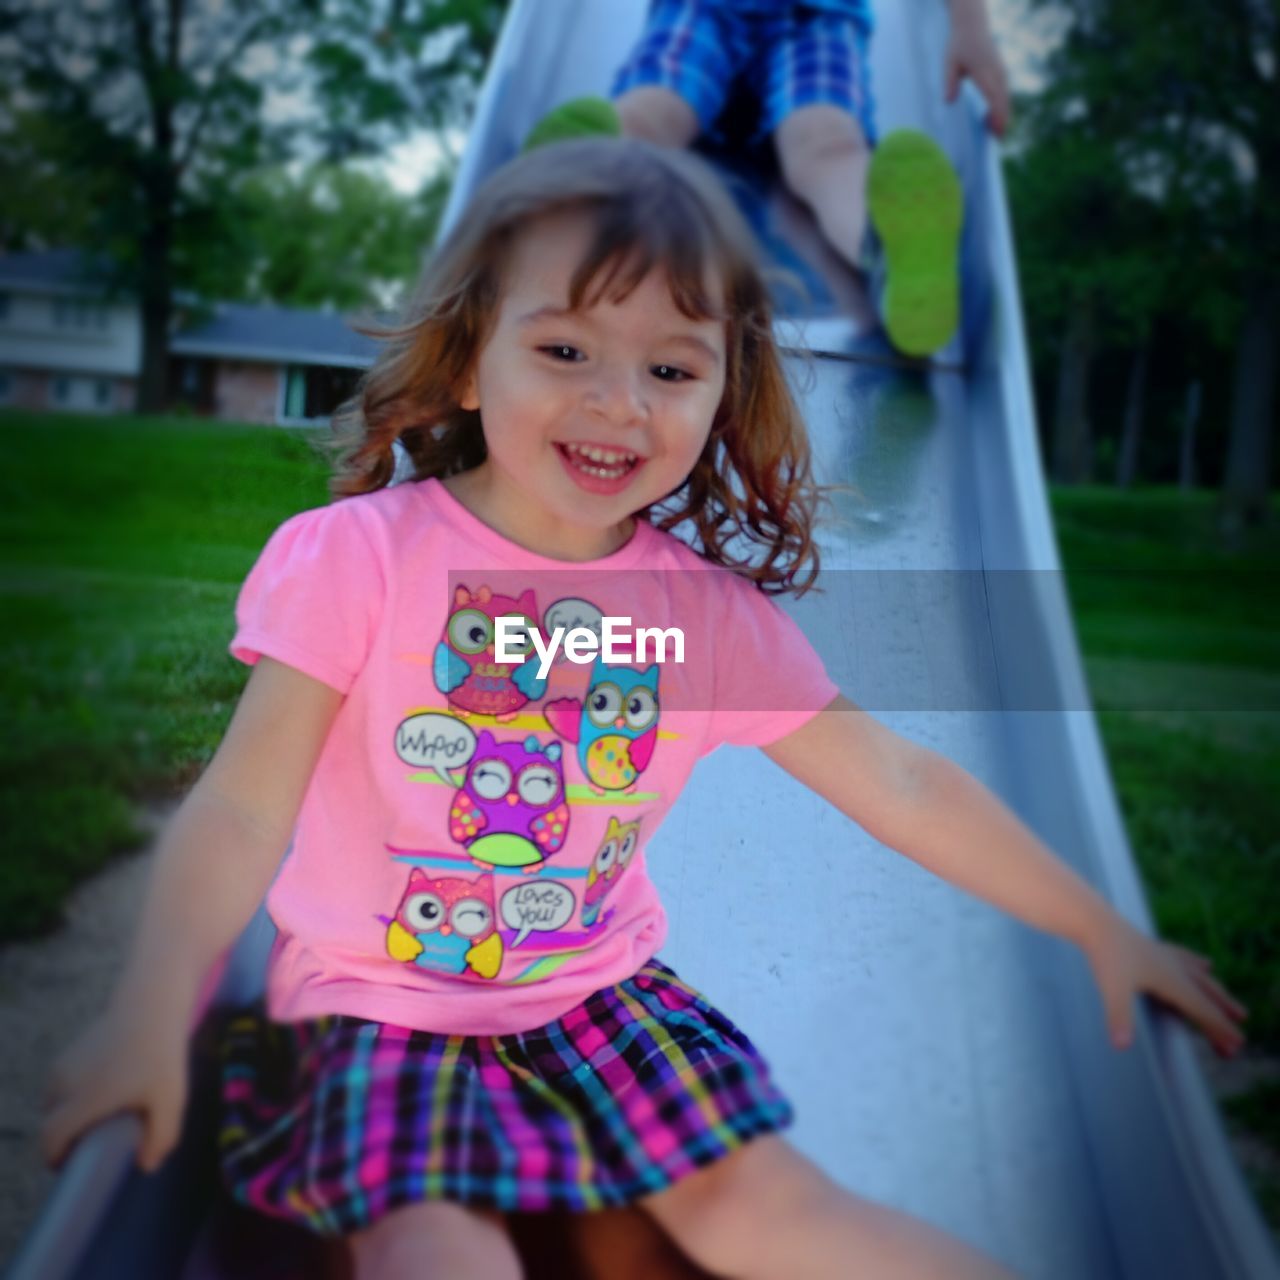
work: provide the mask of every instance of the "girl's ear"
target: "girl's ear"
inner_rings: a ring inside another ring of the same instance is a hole
[[[470,411],[479,410],[478,384],[475,372],[473,368],[466,376],[461,386],[458,399],[459,407],[464,410]]]

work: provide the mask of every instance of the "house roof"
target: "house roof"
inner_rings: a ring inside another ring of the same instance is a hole
[[[29,291],[53,293],[104,294],[111,282],[111,267],[107,259],[72,248],[0,253],[0,287],[18,287]]]
[[[175,355],[266,362],[297,363],[362,368],[371,364],[379,349],[378,341],[356,332],[348,320],[336,312],[233,303],[214,303],[197,309],[181,296],[174,299],[179,328],[171,335],[170,350]],[[101,296],[107,294],[112,264],[106,258],[72,248],[0,254],[0,291],[7,288],[40,293]],[[182,320],[184,309],[191,318],[184,324]]]
[[[171,338],[170,351],[177,355],[264,361],[296,362],[362,368],[371,364],[379,349],[379,342],[355,331],[347,319],[337,313],[220,302]]]

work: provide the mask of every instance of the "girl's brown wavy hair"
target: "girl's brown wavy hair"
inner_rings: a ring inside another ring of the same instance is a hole
[[[487,456],[478,412],[461,409],[457,397],[491,329],[500,300],[503,269],[512,244],[540,217],[582,209],[594,219],[595,238],[570,284],[571,308],[625,298],[655,266],[666,272],[677,308],[692,319],[718,318],[726,324],[726,387],[705,448],[687,479],[661,503],[635,514],[665,531],[690,523],[694,548],[709,560],[746,576],[767,592],[804,594],[818,573],[818,556],[812,528],[821,492],[813,481],[807,431],[786,382],[772,330],[772,313],[752,234],[716,175],[694,155],[633,140],[581,139],[544,146],[511,162],[489,178],[430,261],[402,325],[380,332],[387,345],[352,399],[335,418],[341,457],[331,488],[343,497],[387,486],[396,468],[394,441],[401,441],[417,479],[454,475],[479,465]]]

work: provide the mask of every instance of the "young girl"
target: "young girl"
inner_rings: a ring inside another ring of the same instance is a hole
[[[720,1277],[843,1276],[852,1257],[873,1277],[1004,1274],[968,1247],[840,1188],[779,1136],[791,1112],[745,1034],[656,959],[664,918],[645,868],[645,846],[699,757],[723,741],[755,745],[886,843],[1029,922],[1078,943],[1091,962],[1117,1043],[1127,1042],[1134,994],[1152,992],[1192,1019],[1224,1053],[1240,1045],[1239,1008],[1195,955],[1142,936],[1055,858],[989,793],[953,764],[889,732],[840,696],[803,636],[767,593],[804,587],[817,568],[811,533],[814,496],[803,426],[786,388],[748,233],[726,195],[695,157],[633,141],[583,140],[540,149],[497,173],[432,262],[410,319],[365,381],[335,504],[294,517],[274,535],[243,588],[233,651],[255,667],[222,745],[168,830],[130,960],[109,1008],[58,1065],[45,1140],[54,1161],[91,1122],[124,1108],[144,1116],[140,1163],[154,1169],[175,1142],[184,1100],[187,1027],[202,979],[266,892],[278,935],[269,966],[267,1007],[236,1018],[227,1038],[221,1161],[232,1192],[250,1206],[350,1240],[358,1276],[517,1277],[504,1213],[640,1204],[690,1258]],[[396,440],[414,462],[417,481],[389,487]],[[640,655],[638,629],[660,629]]]

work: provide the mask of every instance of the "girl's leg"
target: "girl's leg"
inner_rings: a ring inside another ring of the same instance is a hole
[[[1007,1280],[1010,1274],[965,1244],[924,1223],[844,1191],[782,1139],[773,1135],[753,1140],[737,1152],[641,1202],[692,1259],[717,1276],[739,1280],[847,1280],[851,1275],[876,1280]]]
[[[349,1237],[355,1268],[355,1280],[419,1280],[423,1277],[447,1277],[451,1280],[521,1280],[523,1270],[500,1213],[472,1210],[445,1201],[410,1205],[392,1211],[368,1229]]]
[[[661,86],[645,85],[627,91],[615,100],[624,135],[667,146],[682,148],[688,146],[701,130],[693,107],[674,91]]]
[[[790,190],[810,207],[829,242],[849,265],[858,268],[866,225],[866,180],[871,153],[858,120],[843,108],[822,103],[798,108],[782,119],[773,136],[785,180]]]

